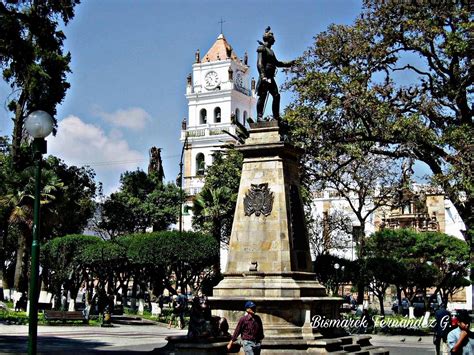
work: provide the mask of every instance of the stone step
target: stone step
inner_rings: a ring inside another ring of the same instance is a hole
[[[359,335],[355,337],[357,343],[362,347],[367,346],[371,346],[371,345],[370,341],[371,337],[370,335]]]
[[[153,321],[141,318],[142,317],[132,316],[112,316],[111,319],[111,323],[117,324],[130,325],[156,325],[157,323]]]
[[[342,345],[342,348],[343,350],[351,353],[356,352],[361,350],[361,348],[359,344],[345,344],[347,345]]]
[[[389,350],[386,349],[382,347],[375,347],[371,349],[369,349],[369,351],[370,355],[389,355]]]
[[[353,344],[356,339],[353,338],[355,337],[349,336],[347,337],[340,337],[336,339],[340,340],[342,346],[343,345],[348,345]]]
[[[361,348],[360,342],[368,341],[369,336],[361,338],[353,337],[351,344],[349,337],[337,338],[328,338],[312,340],[283,338],[277,339],[276,338],[266,339],[262,342],[262,353],[269,355],[295,354],[310,354],[345,355],[349,354],[360,355],[385,355],[389,354],[386,349],[370,345]],[[164,352],[165,347],[160,354],[193,354],[197,355],[226,353],[226,346],[228,342],[228,337],[220,339],[214,338],[195,340],[189,339],[185,336],[172,336],[165,338],[169,341],[166,349],[170,352]],[[236,345],[233,353],[243,354],[243,349]]]
[[[363,349],[359,351],[357,351],[351,354],[362,355],[370,355],[370,351],[368,350]]]

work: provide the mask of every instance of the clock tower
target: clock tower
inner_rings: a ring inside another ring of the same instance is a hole
[[[183,230],[192,230],[192,202],[196,194],[200,192],[204,184],[206,168],[212,164],[214,151],[221,150],[224,144],[234,141],[224,130],[234,135],[236,131],[235,125],[231,121],[232,113],[241,124],[246,125],[246,121],[255,106],[256,101],[253,78],[251,84],[247,53],[243,59],[239,59],[222,33],[205,55],[201,57],[199,50],[195,53],[195,61],[192,68],[192,73],[187,77],[186,97],[188,101],[188,119],[183,121],[180,142],[185,145],[184,156],[183,187],[188,198],[183,210]]]

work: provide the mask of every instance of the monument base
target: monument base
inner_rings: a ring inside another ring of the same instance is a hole
[[[209,298],[209,304],[215,315],[226,318],[231,329],[234,329],[239,319],[244,313],[244,305],[247,300],[251,300],[257,304],[257,312],[262,319],[266,339],[283,337],[295,339],[313,339],[321,336],[320,330],[314,329],[311,322],[312,317],[319,315],[331,319],[337,319],[339,315],[339,308],[343,301],[341,297],[330,297],[326,296],[325,288],[314,280],[314,274],[305,272],[269,273],[250,272],[246,274],[225,274],[224,278],[214,289],[214,296]]]
[[[312,340],[287,338],[283,337],[272,339],[265,338],[262,344],[261,353],[269,355],[273,354],[346,354],[388,355],[389,351],[383,348],[374,347],[370,343],[370,335],[356,335],[336,338],[316,338]],[[227,345],[230,339],[229,337],[212,338],[202,339],[189,339],[185,336],[171,336],[166,338],[168,343],[165,347],[157,348],[152,351],[153,354],[172,355],[184,354],[191,355],[223,354],[234,353],[243,354],[243,351],[236,342],[231,350],[227,350]]]

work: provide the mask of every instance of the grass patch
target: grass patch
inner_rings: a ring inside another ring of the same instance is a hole
[[[29,322],[29,317],[28,313],[22,311],[16,312],[9,309],[7,310],[0,310],[0,322],[2,323],[16,325],[27,325]],[[76,321],[69,321],[65,323],[61,321],[46,321],[44,318],[44,313],[40,312],[38,315],[38,325],[64,326],[100,326],[102,323],[102,319],[99,317],[94,317],[89,320],[88,324],[84,323],[80,320]]]
[[[171,319],[172,313],[172,309],[168,308],[163,309],[161,314],[157,316],[150,314],[152,313],[148,310],[144,310],[143,315],[139,315],[137,310],[133,310],[129,308],[124,308],[124,315],[137,316],[141,318],[150,320],[161,323],[168,324]],[[185,310],[184,321],[185,319],[185,324],[189,324],[189,312]]]
[[[8,324],[14,324],[21,325],[28,324],[29,319],[28,318],[28,314],[25,312],[15,312],[8,309],[6,310],[0,310],[0,320],[5,323]],[[38,316],[38,323],[40,323],[40,316]]]

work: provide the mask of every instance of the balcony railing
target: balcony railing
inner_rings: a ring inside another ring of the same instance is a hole
[[[218,136],[222,135],[229,136],[223,131],[225,130],[231,133],[231,134],[235,134],[235,127],[228,124],[222,125],[214,125],[202,128],[203,127],[197,126],[193,127],[189,127],[185,130],[181,130],[181,138],[183,139],[186,137],[192,138],[197,137],[203,137]]]

